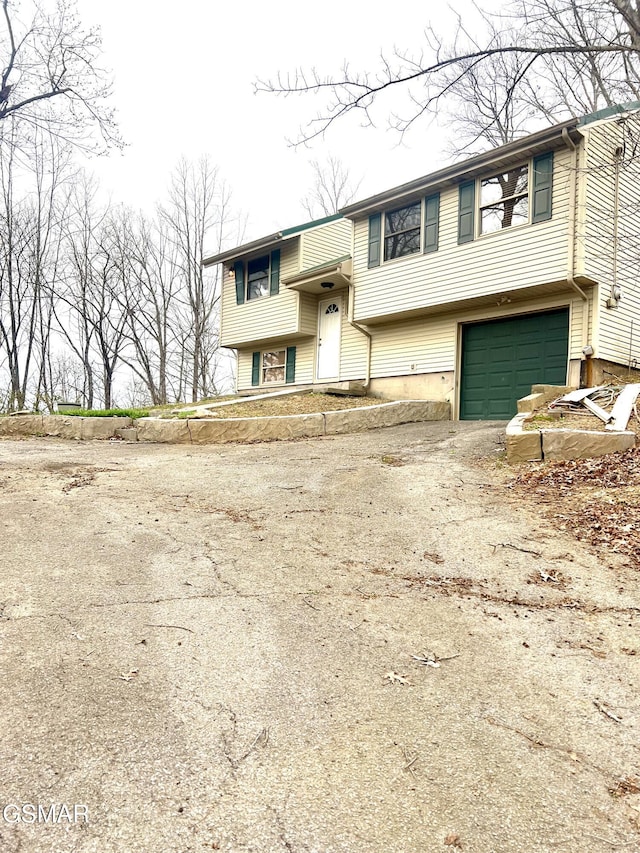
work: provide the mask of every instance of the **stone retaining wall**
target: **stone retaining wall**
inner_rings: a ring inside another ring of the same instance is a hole
[[[60,415],[23,415],[0,417],[0,436],[19,436],[24,435],[47,436],[79,440],[119,438],[149,442],[197,444],[224,443],[239,441],[266,441],[349,433],[412,422],[451,419],[450,403],[418,400],[393,402],[367,407],[321,413],[273,417],[189,419],[142,418],[135,421],[125,417],[67,417]]]
[[[118,436],[118,430],[132,427],[133,421],[127,417],[66,417],[62,415],[43,415],[35,414],[0,417],[0,436],[19,436],[23,435],[46,436],[80,440],[107,439]]]
[[[528,461],[539,461],[544,460],[553,461],[596,457],[616,452],[622,452],[634,447],[636,438],[635,433],[631,431],[601,431],[558,429],[524,430],[525,422],[533,416],[529,412],[520,412],[507,424],[506,437],[507,460],[511,465]]]

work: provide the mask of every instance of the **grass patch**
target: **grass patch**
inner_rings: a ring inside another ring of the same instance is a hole
[[[149,417],[149,409],[127,408],[116,408],[104,410],[86,409],[79,408],[70,411],[53,413],[61,416],[82,417],[126,417],[134,419]]]

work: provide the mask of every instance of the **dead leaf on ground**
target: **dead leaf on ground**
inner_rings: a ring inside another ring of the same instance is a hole
[[[425,551],[423,554],[423,558],[437,564],[441,564],[445,562],[444,558],[440,554]]]
[[[630,794],[640,794],[640,779],[636,777],[620,777],[614,786],[609,789],[610,794],[615,797],[621,797]]]
[[[386,455],[381,458],[381,460],[384,464],[389,465],[395,467],[399,467],[405,465],[405,463],[400,457],[392,455]]]
[[[390,671],[385,674],[384,678],[388,680],[391,684],[397,683],[403,685],[410,685],[411,683],[406,676],[401,675],[393,671]]]
[[[458,848],[462,847],[460,836],[456,833],[450,833],[444,838],[444,843],[446,846],[450,846]]]
[[[118,676],[118,678],[127,682],[131,681],[131,680],[137,676],[139,671],[138,668],[134,668],[127,673],[123,673]]]

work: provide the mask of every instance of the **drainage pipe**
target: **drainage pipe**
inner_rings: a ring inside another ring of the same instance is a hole
[[[570,170],[568,259],[567,281],[582,300],[582,348],[583,354],[589,347],[589,304],[587,295],[574,279],[575,263],[575,249],[577,238],[577,230],[576,201],[578,182],[578,149],[567,129],[563,127],[562,134],[564,142],[572,153],[572,162]],[[593,375],[593,364],[589,358],[586,365],[586,373],[587,387],[590,387],[588,377]]]

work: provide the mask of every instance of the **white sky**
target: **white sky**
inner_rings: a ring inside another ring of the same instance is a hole
[[[253,81],[301,66],[327,73],[340,70],[346,57],[353,68],[376,67],[380,51],[390,54],[395,46],[419,48],[430,4],[409,0],[400,3],[324,0],[314,5],[286,0],[271,3],[243,0],[220,3],[203,0],[77,0],[83,23],[102,25],[105,64],[112,69],[115,81],[114,102],[127,149],[93,161],[88,165],[111,191],[113,201],[147,209],[163,195],[171,170],[182,155],[192,160],[207,153],[231,188],[234,206],[248,216],[245,241],[306,221],[300,202],[313,181],[309,161],[337,155],[360,183],[359,199],[429,172],[446,162],[446,135],[423,121],[400,146],[398,134],[387,127],[386,116],[391,100],[381,105],[377,129],[360,127],[361,116],[342,121],[308,148],[292,148],[286,144],[315,114],[321,99],[313,95],[284,97],[253,93]],[[459,9],[469,0],[458,0]]]

